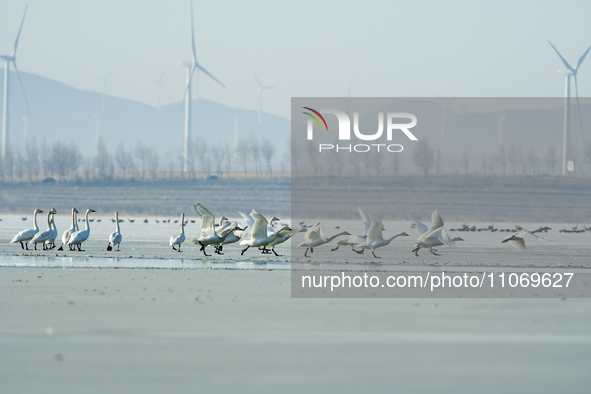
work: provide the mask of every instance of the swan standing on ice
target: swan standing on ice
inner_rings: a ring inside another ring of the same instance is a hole
[[[177,251],[177,252],[181,252],[180,247],[181,249],[181,244],[185,241],[184,224],[185,223],[184,218],[185,216],[183,212],[181,215],[181,231],[179,234],[173,235],[171,237],[169,243],[173,250]],[[178,245],[178,250],[175,247],[175,245]]]
[[[87,240],[90,234],[89,221],[88,217],[89,213],[97,211],[91,209],[87,209],[85,216],[85,220],[86,226],[84,230],[80,230],[72,233],[69,239],[66,244],[72,246],[74,250],[77,245],[79,251],[85,251],[81,249],[81,244]]]
[[[55,215],[56,214],[52,215],[51,222],[52,228],[50,238],[44,243],[49,246],[47,247],[52,249],[55,248],[55,240],[57,237],[58,233],[55,222]],[[57,211],[54,212],[57,213]]]
[[[355,246],[359,244],[367,242],[367,233],[369,229],[371,224],[370,220],[364,212],[358,207],[357,209],[361,217],[364,227],[365,231],[365,235],[361,236],[357,235],[352,235],[346,238],[338,240],[336,243],[337,247],[330,250],[335,252],[341,246],[350,246],[353,251],[359,254],[363,253],[364,249],[360,250],[362,251],[355,250]]]
[[[44,212],[37,208],[34,212],[34,228],[32,229],[23,230],[13,237],[12,241],[10,243],[20,242],[21,246],[23,250],[28,250],[28,242],[39,232],[39,228],[37,222],[37,214]],[[23,244],[24,241],[24,246]]]
[[[250,239],[241,240],[240,245],[248,245],[241,253],[242,256],[250,247],[265,247],[269,245],[277,238],[281,236],[279,233],[287,228],[284,228],[276,232],[269,236],[268,229],[268,222],[266,218],[262,215],[255,211],[253,209],[249,216],[253,219],[253,223],[250,236]]]
[[[381,258],[375,255],[375,251],[377,248],[385,246],[391,243],[391,241],[400,236],[410,236],[405,232],[403,232],[386,239],[383,238],[382,233],[384,229],[383,224],[376,212],[372,211],[369,213],[371,224],[367,232],[366,242],[356,245],[362,249],[371,249],[372,255],[376,258]]]
[[[505,243],[507,242],[516,248],[522,250],[526,250],[527,248],[525,244],[525,239],[537,240],[540,241],[545,241],[547,240],[534,234],[534,232],[538,232],[543,231],[541,228],[530,232],[526,230],[522,230],[511,235],[503,239],[501,243]]]
[[[418,258],[418,251],[422,248],[427,248],[433,255],[440,256],[435,252],[437,251],[434,247],[443,245],[452,246],[454,245],[456,241],[462,241],[464,240],[458,237],[453,239],[449,237],[446,231],[443,227],[444,223],[437,211],[432,212],[432,224],[430,229],[427,229],[427,226],[407,214],[408,219],[415,223],[420,234],[419,238],[415,242],[417,247],[412,250]]]
[[[109,242],[107,247],[107,251],[112,251],[113,247],[117,245],[117,251],[119,251],[120,242],[122,241],[122,236],[120,232],[120,229],[118,216],[118,212],[115,212],[116,230],[116,231],[109,235]]]
[[[42,250],[47,250],[48,248],[45,242],[49,240],[52,234],[52,215],[58,212],[52,208],[47,215],[47,228],[45,231],[39,232],[32,238],[30,242],[31,242],[35,245],[35,250],[37,250],[36,247],[37,244],[40,243],[42,244]]]
[[[62,245],[58,250],[62,251],[63,250],[63,246],[66,245],[67,241],[68,241],[70,236],[75,232],[79,230],[76,218],[76,213],[78,213],[77,209],[76,208],[72,208],[72,223],[70,228],[66,230],[65,230],[62,236]],[[72,246],[70,246],[70,250],[72,250]]]
[[[328,238],[324,236],[322,229],[324,223],[319,223],[309,228],[308,228],[304,236],[304,242],[300,243],[297,247],[306,247],[306,250],[304,254],[305,257],[309,257],[307,253],[309,249],[312,254],[313,252],[313,248],[327,243],[338,237],[342,235],[352,235],[348,232],[344,231],[333,236]]]

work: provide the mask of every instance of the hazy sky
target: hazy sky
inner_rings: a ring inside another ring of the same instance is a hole
[[[547,42],[548,37],[573,66],[591,43],[591,2],[587,1],[417,1],[223,1],[215,2],[194,0],[194,11],[197,54],[201,64],[229,88],[224,89],[204,75],[199,76],[197,87],[199,96],[232,106],[256,109],[258,100],[254,70],[264,84],[278,86],[265,93],[264,110],[289,118],[290,96],[346,96],[351,82],[353,96],[432,96],[438,93],[443,96],[563,96],[565,79],[555,71],[563,66]],[[123,0],[1,0],[0,5],[0,54],[10,54],[25,6],[29,4],[17,55],[19,69],[59,81],[79,89],[101,91],[101,81],[97,76],[112,74],[108,81],[107,94],[157,105],[156,80],[165,72],[163,103],[180,102],[185,86],[185,70],[179,64],[191,57],[189,1]],[[591,96],[591,58],[590,54],[579,70],[580,96]]]

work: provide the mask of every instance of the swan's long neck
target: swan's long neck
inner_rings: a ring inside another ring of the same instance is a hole
[[[181,217],[181,234],[184,234],[184,213]]]
[[[327,238],[326,239],[326,243],[330,242],[337,237],[342,235],[346,234],[346,231],[344,231],[342,232],[337,234],[331,237]]]
[[[79,213],[75,211],[74,214],[73,212],[74,218],[75,230],[78,231],[79,231],[79,226],[77,220],[77,213]]]
[[[47,230],[51,230],[51,218],[52,212],[50,212],[52,211],[48,212],[47,221]]]
[[[89,230],[89,223],[88,216],[90,212],[90,210],[87,210],[85,216],[86,228],[84,229]]]
[[[73,208],[72,213],[72,220],[71,229],[75,229],[76,227],[76,225],[75,212]]]
[[[395,235],[388,239],[385,240],[387,241],[386,245],[390,243],[391,241],[400,236],[404,234],[405,233],[401,233],[396,235]]]
[[[120,227],[118,217],[118,212],[116,212],[116,231],[119,232],[120,232]]]
[[[55,214],[53,214],[52,217],[51,222],[52,226],[52,230],[56,230],[55,219]]]
[[[34,213],[34,228],[37,232],[39,230],[37,222],[37,216],[38,212],[37,209]]]

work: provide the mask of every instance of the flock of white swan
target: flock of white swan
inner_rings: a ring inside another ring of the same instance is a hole
[[[264,254],[274,253],[276,257],[280,255],[275,250],[276,246],[287,241],[296,233],[305,232],[303,241],[297,246],[305,248],[304,257],[310,257],[307,252],[314,253],[314,248],[329,243],[338,237],[345,236],[335,242],[336,247],[330,249],[335,252],[341,246],[347,246],[357,253],[362,255],[367,248],[375,258],[380,258],[374,253],[377,249],[388,245],[395,239],[401,236],[410,236],[405,231],[388,238],[383,238],[382,234],[385,229],[381,220],[376,212],[370,210],[369,215],[357,207],[365,229],[364,235],[353,235],[346,230],[327,238],[323,232],[323,223],[294,230],[274,217],[269,221],[262,215],[254,210],[249,215],[239,212],[247,224],[243,226],[237,221],[232,222],[223,215],[217,224],[213,215],[204,205],[197,203],[193,208],[201,217],[201,234],[199,238],[191,240],[192,244],[198,245],[205,256],[209,256],[206,251],[207,246],[213,246],[217,254],[222,255],[224,245],[235,243],[246,246],[242,251],[241,256],[251,247],[257,248]],[[454,246],[455,242],[464,240],[459,237],[451,238],[444,227],[444,223],[438,212],[434,211],[431,218],[432,223],[429,227],[407,214],[407,217],[418,230],[419,234],[412,251],[417,257],[420,249],[424,248],[433,254],[439,256],[436,247],[443,246]],[[37,251],[37,244],[41,244],[43,250],[56,248],[55,241],[58,235],[54,219],[57,212],[53,207],[47,214],[47,229],[41,232],[37,224],[37,214],[44,212],[38,208],[34,212],[34,228],[24,230],[15,235],[10,243],[20,243],[22,250],[29,250],[28,244],[32,243]],[[97,211],[87,208],[85,215],[85,230],[78,229],[77,208],[72,208],[72,226],[62,234],[62,244],[58,250],[63,250],[66,245],[70,251],[83,251],[81,245],[90,237],[89,214]],[[533,231],[520,230],[503,239],[502,243],[508,243],[518,249],[526,249],[525,239],[545,240],[534,233],[550,230],[547,226]],[[118,212],[115,213],[116,230],[109,235],[107,251],[112,251],[115,246],[119,252],[122,239]],[[181,213],[181,232],[171,236],[169,243],[173,250],[181,253],[181,246],[185,241],[185,214]],[[251,228],[248,234],[246,228]]]

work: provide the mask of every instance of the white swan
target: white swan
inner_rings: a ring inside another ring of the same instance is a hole
[[[89,221],[88,217],[89,213],[97,211],[91,209],[87,209],[85,215],[85,220],[86,226],[84,230],[80,230],[72,233],[66,244],[72,245],[74,249],[77,245],[79,251],[85,251],[81,249],[81,244],[87,240],[90,234]]]
[[[46,241],[45,242],[46,245],[50,246],[51,249],[55,248],[55,240],[57,237],[58,233],[55,222],[55,213],[57,213],[57,211],[55,211],[53,216],[52,214],[51,222],[52,228],[50,238]]]
[[[215,219],[213,215],[206,207],[199,203],[196,203],[193,208],[202,218],[201,229],[201,234],[200,238],[191,240],[192,243],[201,246],[200,250],[208,257],[205,248],[210,245],[215,245],[215,253],[222,255],[220,246],[225,239],[238,227],[238,223],[231,223],[226,219],[227,223],[216,230],[215,225]]]
[[[304,236],[304,242],[300,243],[297,247],[306,247],[306,250],[304,254],[305,257],[310,257],[306,255],[309,249],[312,254],[313,252],[313,248],[324,244],[330,242],[337,237],[343,235],[352,235],[348,232],[344,231],[333,236],[328,238],[324,236],[322,229],[324,223],[319,223],[309,228],[308,228]]]
[[[52,227],[51,223],[52,215],[57,212],[52,208],[47,215],[47,230],[39,232],[32,237],[31,242],[35,245],[35,250],[37,250],[36,247],[37,244],[40,243],[42,244],[42,249],[47,250],[48,248],[45,242],[49,240],[52,234]]]
[[[241,240],[240,245],[248,245],[241,253],[242,256],[250,247],[259,247],[261,246],[266,247],[277,238],[281,236],[279,233],[284,229],[269,235],[268,230],[268,222],[266,218],[262,215],[255,211],[253,209],[249,216],[253,219],[253,223],[250,236],[250,239]]]
[[[270,236],[276,232],[274,227],[275,223],[276,222],[280,220],[280,219],[274,216],[273,216],[269,222],[268,221],[267,231],[267,235]],[[238,211],[238,212],[246,222],[246,226],[252,228],[254,224],[254,220],[250,216]]]
[[[29,229],[23,230],[14,236],[10,243],[20,242],[22,250],[28,250],[28,242],[38,233],[39,229],[37,222],[37,214],[44,212],[37,208],[34,212],[34,229]]]
[[[419,238],[415,242],[416,248],[412,250],[418,258],[418,251],[422,248],[427,248],[433,254],[439,256],[434,248],[434,247],[443,245],[452,246],[454,245],[456,241],[464,241],[460,238],[451,238],[443,227],[444,223],[437,211],[432,212],[432,226],[428,231],[426,225],[414,219],[409,215],[407,213],[407,217],[416,224],[420,234]]]
[[[68,242],[70,235],[79,230],[76,218],[76,213],[78,213],[77,209],[76,208],[72,208],[72,223],[70,228],[64,231],[63,235],[62,236],[62,245],[58,250],[62,251],[64,245]],[[72,250],[72,248],[70,245],[70,250]]]
[[[294,235],[300,232],[305,232],[305,229],[293,230],[288,227],[284,227],[276,232],[276,236],[274,236],[274,240],[269,244],[263,247],[263,253],[268,253],[273,252],[277,256],[283,256],[278,254],[275,250],[275,246],[285,242],[291,238]],[[266,249],[266,246],[272,247],[270,250]]]
[[[355,246],[362,243],[365,243],[367,239],[367,232],[371,224],[370,220],[364,212],[358,207],[357,209],[361,217],[364,227],[365,231],[365,235],[361,236],[357,235],[352,235],[346,238],[341,239],[336,242],[337,247],[330,250],[335,252],[341,246],[350,246],[353,251],[359,254],[363,253],[363,248],[361,251],[355,250]]]
[[[119,222],[118,215],[118,210],[115,214],[116,227],[116,231],[110,234],[109,238],[109,242],[107,247],[107,251],[111,251],[115,245],[116,246],[118,247],[117,251],[119,251],[120,244],[122,240],[122,235],[121,235]]]
[[[372,255],[376,258],[380,258],[374,254],[377,248],[385,246],[391,243],[391,241],[400,236],[410,236],[405,232],[403,232],[386,239],[383,238],[382,233],[384,229],[383,224],[376,212],[370,211],[369,215],[371,222],[371,224],[367,232],[366,242],[356,245],[362,249],[371,249]]]
[[[172,249],[177,251],[177,252],[181,252],[180,247],[181,249],[181,245],[185,240],[185,235],[184,231],[185,219],[184,221],[185,216],[183,212],[181,215],[181,231],[179,234],[171,235],[169,243],[171,247],[172,245]],[[175,245],[178,245],[178,250],[175,247]]]
[[[540,228],[531,232],[526,230],[522,230],[511,235],[503,239],[501,243],[505,243],[507,242],[517,249],[526,250],[527,248],[525,244],[525,239],[536,240],[541,241],[545,241],[547,240],[534,234],[534,232],[544,231]]]

